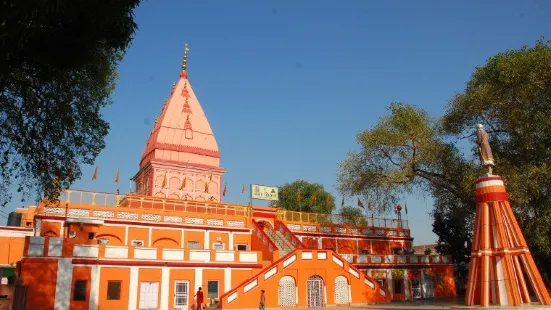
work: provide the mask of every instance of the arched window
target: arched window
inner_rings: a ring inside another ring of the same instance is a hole
[[[278,302],[280,307],[291,306],[296,306],[296,286],[295,279],[292,277],[287,275],[280,278],[279,285],[279,290]]]
[[[334,286],[335,297],[334,295],[335,304],[339,305],[343,304],[347,304],[350,302],[349,299],[349,292],[348,281],[346,277],[341,275],[340,275],[335,278],[335,288]]]

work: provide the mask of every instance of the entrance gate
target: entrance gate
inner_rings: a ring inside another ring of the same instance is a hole
[[[323,307],[323,281],[321,277],[317,276],[313,276],[308,279],[307,284],[308,307],[312,308]]]

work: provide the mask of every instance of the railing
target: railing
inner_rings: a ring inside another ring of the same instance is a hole
[[[284,223],[279,220],[276,219],[274,224],[276,232],[277,231],[278,231],[296,248],[302,249],[307,247],[300,240]]]
[[[336,225],[328,223],[323,224],[296,222],[289,222],[285,223],[289,230],[299,235],[302,232],[310,232],[338,234],[341,234],[349,236],[365,236],[380,237],[403,238],[407,238],[411,235],[409,229],[395,228],[373,227],[350,226]]]
[[[344,259],[350,263],[361,265],[366,264],[372,265],[375,264],[407,264],[452,264],[450,256],[432,255],[366,255],[344,254],[340,254]]]
[[[64,217],[66,216],[76,218],[95,219],[99,220],[114,219],[125,221],[145,221],[151,223],[182,224],[198,226],[222,226],[246,229],[248,226],[247,219],[241,216],[217,215],[198,213],[186,213],[163,210],[149,209],[142,209],[116,208],[103,206],[68,204],[65,206],[48,206],[42,205],[37,209],[37,214],[44,215]]]
[[[184,200],[138,195],[133,194],[123,195],[118,194],[68,189],[63,192],[58,199],[61,206],[68,204],[76,204],[91,205],[111,207],[124,207],[173,211],[189,212],[211,214],[243,216],[249,217],[253,214],[250,206],[243,205],[216,203],[217,202]]]
[[[156,260],[176,262],[207,262],[230,263],[252,263],[256,264],[260,261],[261,255],[256,251],[211,250],[171,248],[141,247],[133,246],[121,246],[98,244],[87,244],[75,243],[74,240],[55,237],[30,237],[29,246],[28,245],[26,256],[31,257],[62,257],[85,258],[114,259]]]
[[[408,221],[404,220],[369,217],[358,217],[346,216],[335,214],[312,213],[282,210],[278,210],[277,215],[279,220],[282,220],[294,222],[300,222],[320,224],[331,223],[329,224],[347,225],[354,226],[373,227],[396,228],[408,229]]]

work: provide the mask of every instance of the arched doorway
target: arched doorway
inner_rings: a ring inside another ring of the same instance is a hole
[[[273,230],[274,229],[273,225],[270,221],[261,219],[260,218],[257,222],[261,228],[265,229],[269,229]]]
[[[344,276],[340,275],[335,278],[335,283],[334,290],[335,294],[334,299],[335,304],[340,305],[349,303],[349,292],[348,281],[346,277]]]
[[[292,277],[287,275],[280,278],[278,292],[279,296],[278,297],[278,303],[280,307],[295,306],[296,304],[296,286],[295,279]]]
[[[323,279],[319,276],[316,275],[309,278],[307,282],[307,289],[308,307],[311,308],[323,307]]]

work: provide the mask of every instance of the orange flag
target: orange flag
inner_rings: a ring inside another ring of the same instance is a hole
[[[144,176],[145,172],[142,172],[140,175],[140,186],[142,186],[143,188],[144,184]]]
[[[98,176],[98,166],[99,168],[98,164],[95,168],[92,178],[92,180],[96,180]]]
[[[165,173],[162,184],[161,188],[162,186],[162,190],[163,189],[166,187],[167,179],[166,173]]]
[[[344,197],[343,195],[341,203],[341,207],[344,207],[345,201]]]
[[[185,176],[184,178],[181,185],[180,190],[184,190],[184,189],[186,186],[186,182],[187,178]]]
[[[407,203],[404,205],[404,208],[406,215],[408,214]]]
[[[326,196],[325,203],[325,204],[329,204],[330,203],[332,199],[330,195],[329,194]]]
[[[286,192],[285,188],[284,190],[283,188],[281,195],[284,196],[285,196]]]
[[[364,208],[364,206],[360,199],[358,197],[357,199],[357,203],[359,207]]]
[[[301,200],[301,193],[299,189],[297,192],[297,202],[300,202]]]
[[[225,196],[227,192],[227,183],[226,183],[223,190],[223,196]]]
[[[244,193],[245,191],[245,184],[243,184],[242,187],[241,192]]]
[[[371,200],[368,200],[368,208],[371,212],[372,209],[372,205]]]
[[[317,197],[315,193],[312,197],[312,205],[315,205],[317,201]]]
[[[120,169],[119,167],[116,173],[115,182],[117,184],[119,184],[120,173]]]
[[[209,177],[209,180],[212,181],[212,176],[213,178],[212,172]]]
[[[205,182],[205,192],[208,193],[208,188],[209,190],[208,184],[209,183]]]

